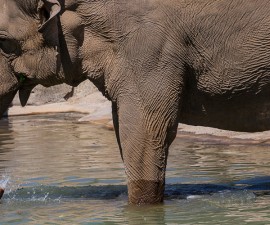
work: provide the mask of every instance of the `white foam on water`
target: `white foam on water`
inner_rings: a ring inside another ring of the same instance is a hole
[[[232,190],[228,191],[222,191],[209,195],[199,195],[201,196],[195,195],[191,195],[187,197],[187,200],[191,202],[198,202],[205,203],[205,205],[214,205],[218,207],[224,207],[236,204],[238,205],[241,204],[246,204],[252,202],[256,199],[256,195],[253,192],[245,190],[238,190],[230,191]]]
[[[199,199],[204,197],[201,195],[189,195],[191,196],[187,196],[187,200],[194,199]]]
[[[10,177],[9,176],[3,175],[1,180],[0,181],[0,188],[5,189],[6,189],[7,186],[10,180]]]
[[[3,175],[1,176],[0,177],[0,188],[4,189],[5,191],[6,199],[16,201],[20,201],[20,200],[24,201],[33,202],[39,202],[54,201],[59,202],[61,199],[61,197],[60,197],[56,199],[51,199],[49,196],[50,193],[49,192],[45,192],[45,193],[41,195],[36,193],[34,186],[32,190],[26,194],[28,195],[27,197],[23,196],[20,195],[20,185],[13,183],[11,177],[7,175]]]

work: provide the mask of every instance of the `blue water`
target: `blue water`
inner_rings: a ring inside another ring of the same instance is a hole
[[[211,138],[204,138],[193,135],[179,134],[171,149],[168,164],[165,197],[165,204],[154,206],[128,206],[127,201],[127,193],[125,176],[123,166],[113,131],[107,130],[100,126],[77,122],[79,115],[67,114],[56,114],[58,115],[15,117],[0,122],[0,185],[6,185],[6,191],[3,198],[0,202],[0,224],[137,224],[270,224],[270,218],[270,150],[270,146],[266,144],[255,144],[239,142],[235,140],[227,140],[211,141]]]

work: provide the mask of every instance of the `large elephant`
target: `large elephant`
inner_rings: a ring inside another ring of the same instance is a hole
[[[257,131],[270,129],[270,0],[264,0],[139,0],[0,0],[0,113],[5,111],[18,90],[23,107],[36,84],[48,86],[64,83],[74,86],[87,79],[91,80],[112,103],[112,110],[115,130],[128,180],[128,194],[130,203],[140,204],[162,202],[165,182],[165,172],[169,147],[176,135],[178,122],[242,131]]]

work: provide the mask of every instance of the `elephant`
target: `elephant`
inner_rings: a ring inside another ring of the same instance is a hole
[[[250,132],[268,130],[270,125],[270,4],[268,0],[117,0],[0,0],[0,114],[6,111],[14,96],[18,92],[22,106],[26,105],[32,89],[39,84],[47,87],[64,83],[74,87],[86,80],[90,80],[112,104],[112,115],[117,140],[127,176],[128,196],[130,204],[152,204],[164,202],[165,175],[169,148],[176,136],[178,123],[207,126],[230,130]]]

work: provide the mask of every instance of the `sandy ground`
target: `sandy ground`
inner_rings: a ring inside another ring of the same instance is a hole
[[[38,114],[68,112],[73,112],[80,113],[84,114],[79,120],[103,125],[108,128],[112,129],[111,108],[111,103],[104,98],[99,92],[94,91],[89,94],[83,96],[75,97],[71,98],[66,101],[58,102],[49,104],[35,105],[23,107],[16,105],[10,108],[8,112],[9,116],[28,115],[34,114]],[[250,133],[242,132],[237,132],[229,131],[206,127],[194,126],[187,125],[183,124],[179,124],[178,131],[178,136],[189,138],[190,134],[195,134],[196,137],[202,140],[209,141],[209,140],[222,142],[229,143],[233,142],[243,144],[257,143],[270,144],[270,131]],[[194,138],[194,135],[191,136]]]

